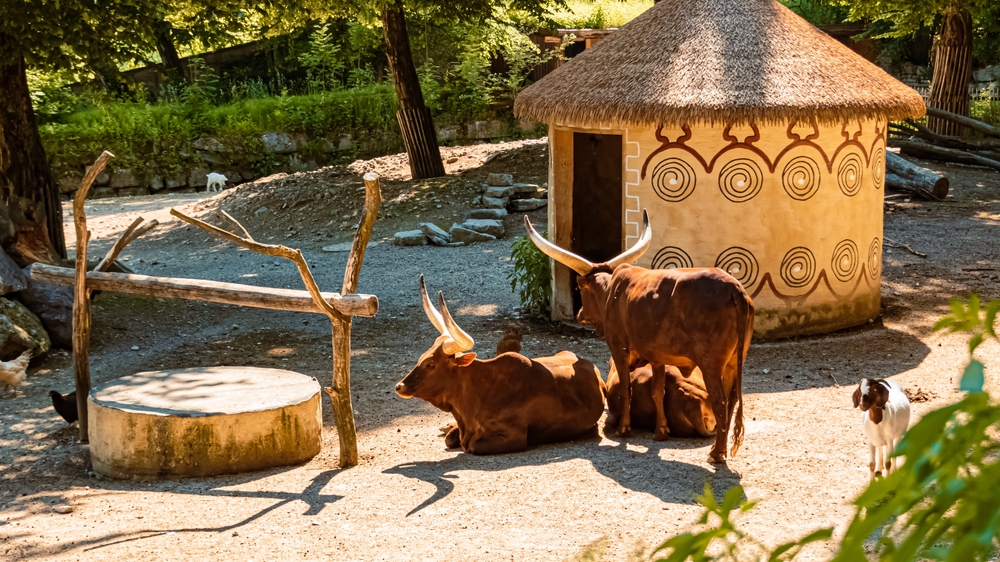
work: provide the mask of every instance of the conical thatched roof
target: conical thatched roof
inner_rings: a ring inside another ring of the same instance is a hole
[[[646,12],[523,91],[515,101],[514,114],[524,120],[581,124],[678,124],[705,121],[712,123],[768,122],[815,118],[827,124],[853,118],[899,118],[923,116],[926,108],[920,95],[773,0],[661,0]]]

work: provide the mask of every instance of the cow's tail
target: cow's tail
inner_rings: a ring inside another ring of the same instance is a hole
[[[733,444],[731,450],[731,458],[735,458],[739,449],[742,444],[744,435],[744,401],[742,397],[743,374],[745,354],[746,338],[752,329],[753,321],[753,304],[751,299],[743,290],[733,295],[733,297],[737,310],[737,369],[736,378],[734,382],[735,398],[738,402],[733,430]]]

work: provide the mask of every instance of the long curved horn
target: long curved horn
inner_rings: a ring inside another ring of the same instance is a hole
[[[644,230],[638,242],[631,248],[618,256],[607,262],[609,266],[612,270],[619,265],[626,263],[632,263],[638,260],[650,247],[652,235],[647,212],[644,208],[643,213],[643,220]]]
[[[445,325],[441,315],[433,306],[430,300],[427,292],[423,275],[421,273],[420,278],[420,290],[423,309],[429,320],[442,335],[451,335]]]
[[[439,291],[439,303],[442,316],[446,327],[450,336],[456,341],[460,348],[460,351],[467,351],[473,349],[475,343],[472,337],[459,327],[452,317],[447,307],[443,293]]]
[[[594,264],[585,259],[559,247],[544,239],[532,226],[527,216],[524,219],[527,231],[530,238],[537,248],[545,254],[556,261],[572,269],[582,276],[588,275],[594,269]]]

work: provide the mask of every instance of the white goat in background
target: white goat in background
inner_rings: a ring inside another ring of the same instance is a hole
[[[228,178],[225,175],[213,172],[207,175],[207,192],[221,192],[224,188],[229,186]]]
[[[862,420],[864,432],[869,443],[870,459],[869,465],[871,478],[883,474],[888,475],[891,469],[891,456],[907,429],[910,416],[910,402],[898,383],[881,379],[863,378],[853,394],[854,407],[859,407],[864,412]]]

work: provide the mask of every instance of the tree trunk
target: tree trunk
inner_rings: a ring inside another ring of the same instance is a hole
[[[971,78],[972,48],[972,16],[964,7],[953,5],[946,10],[939,33],[934,42],[934,66],[928,106],[964,116],[969,115],[969,85]],[[928,128],[933,132],[944,135],[960,136],[966,133],[967,129],[955,123],[928,116]]]
[[[59,191],[43,148],[32,107],[27,83],[24,60],[22,56],[14,64],[0,65],[0,205],[8,212],[14,232],[0,233],[0,240],[4,239],[4,234],[11,235],[3,245],[8,254],[21,266],[36,262],[55,264],[66,256]],[[0,34],[0,47],[6,39]]]
[[[186,80],[186,75],[185,68],[180,58],[173,41],[168,23],[164,22],[164,26],[156,32],[157,49],[163,65],[169,73],[173,74],[172,78]]]
[[[445,175],[430,110],[425,106],[410,47],[402,1],[396,0],[381,12],[387,57],[393,77],[400,108],[397,116],[406,150],[408,154],[412,179],[421,179]]]

